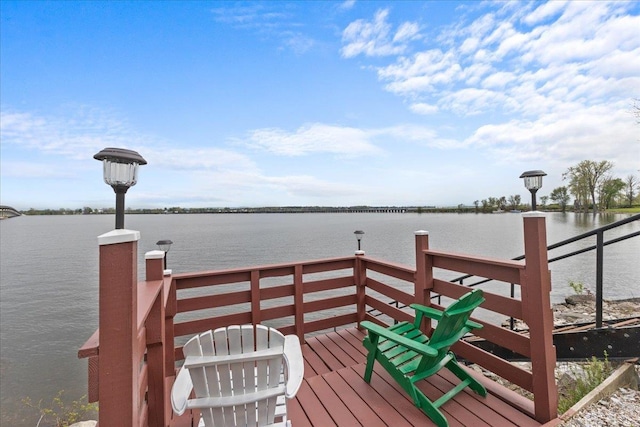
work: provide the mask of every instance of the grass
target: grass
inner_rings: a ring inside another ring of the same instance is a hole
[[[618,213],[631,214],[635,214],[640,213],[640,205],[636,206],[635,206],[627,208],[619,208],[609,209],[605,212],[610,213]]]
[[[576,368],[572,369],[572,373],[576,378],[575,386],[568,388],[560,393],[558,404],[558,411],[560,414],[564,413],[576,403],[599,385],[612,373],[613,369],[607,357],[606,351],[604,360],[599,360],[594,356],[583,365],[581,370]]]

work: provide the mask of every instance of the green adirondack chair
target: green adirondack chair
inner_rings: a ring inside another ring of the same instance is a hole
[[[444,312],[417,304],[410,305],[416,312],[414,323],[401,322],[387,329],[368,321],[361,322],[361,326],[369,331],[362,344],[369,350],[364,378],[368,384],[371,379],[374,362],[376,359],[412,398],[416,406],[426,413],[440,427],[448,426],[447,420],[438,408],[468,386],[482,397],[487,395],[486,389],[459,365],[454,355],[449,348],[471,330],[482,328],[481,324],[469,320],[472,311],[484,301],[483,293],[479,288],[466,294],[446,308]],[[444,366],[462,381],[434,402],[430,400],[416,387],[415,383],[436,373]],[[439,321],[430,338],[419,330],[424,316]]]

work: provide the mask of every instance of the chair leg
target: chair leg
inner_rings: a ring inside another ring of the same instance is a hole
[[[449,425],[447,420],[443,413],[419,390],[415,387],[415,392],[420,402],[417,406],[439,427],[448,427]]]
[[[379,339],[379,335],[374,334],[369,332],[368,336],[364,339],[363,343],[365,347],[369,350],[367,357],[367,362],[364,377],[365,382],[370,383],[375,360],[377,352],[379,351],[377,346]]]
[[[454,358],[444,366],[451,371],[458,378],[463,381],[468,381],[468,385],[473,391],[482,396],[485,397],[487,394],[486,388],[471,375],[462,368],[454,357]]]
[[[367,357],[367,362],[365,372],[363,377],[366,383],[370,383],[375,360],[375,358],[377,350],[371,350],[373,351],[369,351],[369,353]]]

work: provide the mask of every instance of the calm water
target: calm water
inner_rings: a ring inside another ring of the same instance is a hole
[[[0,222],[0,401],[3,419],[17,407],[21,398],[28,396],[36,400],[49,398],[63,388],[70,397],[76,398],[86,393],[86,360],[77,360],[76,351],[97,328],[98,288],[98,253],[97,236],[113,229],[114,218],[110,216],[18,217]],[[516,214],[489,215],[421,214],[238,214],[234,215],[131,215],[126,218],[126,227],[142,232],[139,244],[140,275],[144,252],[156,249],[155,241],[168,238],[175,242],[168,255],[169,267],[176,272],[184,272],[352,255],[356,245],[353,230],[361,229],[366,232],[361,245],[368,255],[414,267],[414,230],[429,230],[431,248],[497,257],[510,258],[523,254],[522,217]],[[605,248],[605,299],[640,297],[640,238],[634,238]],[[573,292],[567,285],[569,280],[580,281],[595,290],[595,251],[567,260],[551,264],[554,302]],[[547,215],[548,244],[554,243],[625,217],[621,215],[590,216],[558,213]],[[604,234],[606,240],[640,229],[640,224],[636,222]],[[575,248],[594,245],[595,239],[576,244]]]

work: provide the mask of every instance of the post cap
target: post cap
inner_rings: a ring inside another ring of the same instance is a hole
[[[100,246],[105,245],[124,243],[136,241],[140,240],[140,233],[139,231],[123,229],[116,229],[106,233],[98,236],[98,242]]]

